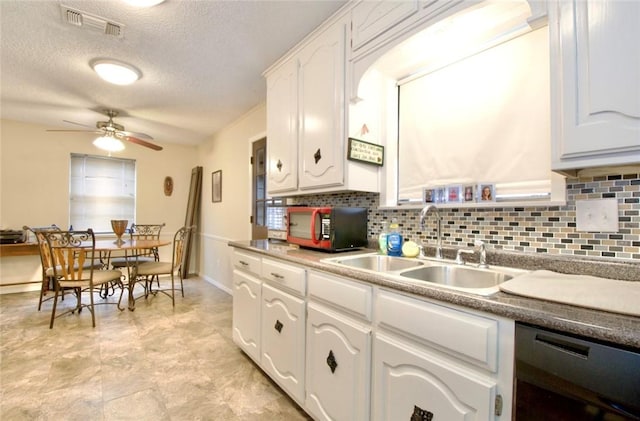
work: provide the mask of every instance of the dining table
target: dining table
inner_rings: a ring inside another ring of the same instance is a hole
[[[136,280],[135,277],[131,277],[131,270],[136,264],[137,257],[142,250],[150,250],[172,244],[171,240],[153,239],[130,239],[122,240],[102,239],[95,241],[95,252],[99,253],[101,261],[105,267],[108,267],[110,259],[113,253],[118,253],[118,257],[131,257],[131,264],[127,263],[127,283],[122,283],[120,287],[128,289],[128,309],[131,311],[135,310],[135,298],[133,292]],[[125,309],[120,307],[119,301],[118,307],[121,311]]]

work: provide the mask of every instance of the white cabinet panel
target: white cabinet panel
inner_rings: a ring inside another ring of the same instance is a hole
[[[279,286],[292,290],[300,295],[304,295],[306,291],[306,280],[305,276],[306,272],[304,268],[298,267],[264,258],[262,262],[262,268],[263,278]]]
[[[362,1],[355,6],[352,12],[352,49],[355,51],[371,40],[418,11],[418,0],[405,1]]]
[[[553,169],[587,168],[591,167],[640,163],[640,48],[638,42],[640,38],[640,1],[619,1],[581,0],[554,2],[550,10],[550,28],[552,52],[553,104],[556,109],[551,116],[555,119],[552,149]]]
[[[264,370],[294,398],[300,403],[304,402],[305,336],[305,301],[274,288],[265,283],[262,290],[262,345],[261,364]]]
[[[316,272],[309,272],[309,280],[308,293],[309,297],[321,300],[339,308],[342,310],[358,316],[370,321],[372,318],[372,290],[371,286],[327,274]]]
[[[238,270],[233,270],[233,323],[232,334],[234,342],[239,346],[252,358],[258,362],[260,359],[260,330],[261,300],[261,281],[251,275]]]
[[[395,330],[403,334],[407,334],[430,345],[453,353],[458,357],[482,368],[495,372],[498,367],[498,321],[443,306],[384,291],[380,291],[376,304],[376,309],[379,319],[379,324],[383,327]]]
[[[292,59],[267,78],[267,130],[268,134],[267,149],[267,188],[270,193],[275,193],[296,190],[298,181],[298,143],[297,139],[298,111],[298,62]]]
[[[307,335],[306,406],[312,415],[319,420],[365,421],[369,419],[370,352],[370,336],[371,328],[331,311],[326,308],[313,303],[308,303]]]
[[[257,276],[261,276],[261,260],[259,256],[254,255],[238,251],[233,251],[233,266],[237,269],[250,273]]]
[[[493,420],[493,405],[496,394],[496,385],[494,381],[429,354],[423,350],[378,333],[375,340],[373,366],[374,373],[373,408],[373,420],[393,421],[397,420],[428,419],[452,421]]]
[[[344,140],[345,103],[344,99],[345,85],[345,53],[346,25],[341,23],[330,28],[306,47],[300,54],[299,85],[299,106],[300,128],[299,132],[300,160],[299,188],[304,189],[344,184],[343,172],[345,159]]]

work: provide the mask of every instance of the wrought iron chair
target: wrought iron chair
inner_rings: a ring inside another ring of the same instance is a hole
[[[131,267],[136,264],[153,261],[159,261],[159,256],[158,247],[151,249],[144,249],[132,251],[123,256],[114,257],[109,259],[109,263],[113,269],[127,268],[129,276]],[[130,229],[130,240],[158,240],[160,237],[161,231],[165,224],[137,224],[133,223]]]
[[[196,226],[184,226],[178,230],[174,236],[173,242],[172,261],[168,262],[157,261],[141,263],[133,267],[133,276],[134,282],[144,281],[145,291],[145,299],[150,294],[155,294],[160,291],[172,299],[172,304],[175,308],[176,275],[179,277],[181,294],[184,298],[183,278],[181,271],[183,261],[185,245]],[[160,284],[160,276],[169,276],[171,281],[171,287],[162,287]],[[155,276],[158,283],[158,288],[153,290],[153,280]]]
[[[85,307],[89,309],[92,317],[92,326],[95,327],[95,309],[94,294],[98,294],[102,286],[112,282],[122,282],[122,273],[118,270],[100,270],[92,263],[96,261],[95,244],[95,237],[92,229],[84,231],[53,231],[44,233],[51,253],[55,294],[50,323],[51,329],[56,318],[68,313],[80,312]],[[75,307],[67,309],[60,314],[56,314],[58,298],[63,289],[72,289],[77,297],[77,303]],[[83,293],[89,293],[89,304],[83,304],[82,300]],[[103,302],[99,304],[118,304],[114,303]]]
[[[48,291],[52,291],[54,289],[53,276],[53,266],[50,249],[46,239],[45,232],[60,231],[60,228],[53,224],[51,226],[41,227],[34,227],[24,226],[23,230],[28,231],[34,234],[36,241],[38,245],[41,262],[42,274],[42,280],[38,305],[38,311],[40,311],[43,302],[54,298],[53,296],[46,298],[44,298]],[[62,299],[64,299],[64,295],[62,295]]]

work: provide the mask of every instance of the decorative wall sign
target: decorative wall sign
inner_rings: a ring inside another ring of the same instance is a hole
[[[384,156],[384,146],[367,142],[353,138],[348,138],[348,154],[347,158],[354,161],[358,161],[379,166],[383,166]]]
[[[221,190],[222,186],[222,170],[219,170],[212,173],[212,202],[221,202],[222,200]]]
[[[168,176],[164,179],[163,187],[164,189],[164,194],[167,196],[171,196],[173,191],[173,186],[174,188],[172,177]]]

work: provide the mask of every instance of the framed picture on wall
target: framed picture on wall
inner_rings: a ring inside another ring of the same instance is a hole
[[[222,170],[219,170],[212,173],[212,202],[216,203],[222,201],[222,195],[221,191],[222,185]]]

